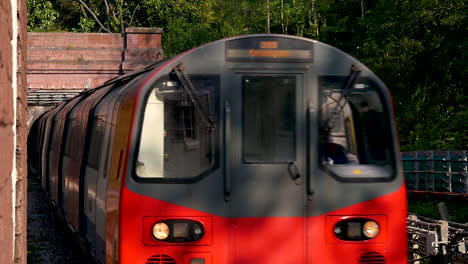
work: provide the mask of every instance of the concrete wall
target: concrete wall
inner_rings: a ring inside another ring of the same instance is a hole
[[[27,177],[26,158],[26,72],[26,0],[1,0],[0,5],[0,125],[0,142],[1,146],[0,159],[0,263],[27,263],[26,230],[26,190]]]
[[[31,93],[38,89],[76,89],[93,88],[118,75],[126,73],[145,66],[163,58],[163,52],[161,46],[162,29],[154,28],[127,28],[125,34],[114,33],[28,33],[28,87]]]

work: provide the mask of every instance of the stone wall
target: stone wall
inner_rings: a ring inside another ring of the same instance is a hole
[[[0,50],[0,143],[2,148],[0,152],[0,244],[1,251],[0,256],[0,263],[27,263],[26,232],[26,179],[27,175],[26,166],[26,58],[26,0],[6,0],[0,2]]]

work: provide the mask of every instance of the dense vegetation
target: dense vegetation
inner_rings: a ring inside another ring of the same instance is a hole
[[[437,220],[441,219],[440,213],[438,207],[438,203],[442,202],[446,203],[447,208],[450,219],[450,221],[468,224],[468,210],[464,210],[463,208],[466,208],[466,201],[462,200],[463,199],[458,200],[448,197],[446,199],[440,198],[424,197],[419,199],[413,198],[409,199],[408,207],[408,211],[414,214]]]
[[[28,31],[120,32],[124,27],[164,27],[163,46],[166,54],[170,56],[207,42],[228,36],[252,33],[283,33],[313,38],[337,47],[355,56],[382,78],[394,95],[402,151],[468,149],[468,105],[467,83],[465,79],[468,75],[468,1],[463,0],[272,0],[77,0],[28,0]]]

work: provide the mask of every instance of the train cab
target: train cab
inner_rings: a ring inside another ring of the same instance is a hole
[[[139,256],[141,263],[154,256],[168,255],[184,264],[193,263],[184,259],[205,259],[205,263],[335,263],[352,259],[354,264],[369,256],[384,259],[389,263],[404,263],[406,254],[405,235],[405,195],[400,166],[397,162],[398,149],[389,93],[382,82],[362,64],[338,50],[319,42],[286,36],[257,35],[223,40],[194,49],[171,60],[161,67],[139,91],[134,113],[132,134],[122,202],[122,227],[143,225],[142,234],[121,229],[121,242],[127,250],[121,252],[124,262]],[[126,247],[143,236],[143,244]],[[402,230],[400,236],[388,231]]]

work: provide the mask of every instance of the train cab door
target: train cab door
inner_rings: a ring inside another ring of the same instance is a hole
[[[305,246],[306,232],[305,228],[306,194],[306,139],[304,74],[288,73],[265,73],[233,72],[227,83],[224,106],[224,145],[226,149],[224,155],[225,178],[224,182],[225,198],[229,207],[231,226],[231,263],[305,263]]]

